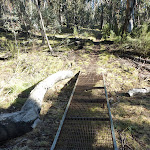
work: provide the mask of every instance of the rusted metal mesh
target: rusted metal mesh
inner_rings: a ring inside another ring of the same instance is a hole
[[[113,149],[113,145],[110,126],[108,111],[106,104],[106,100],[104,90],[102,76],[100,75],[95,75],[95,73],[89,73],[85,74],[81,73],[79,77],[77,86],[68,111],[58,140],[55,149],[58,150],[91,150],[104,149],[102,150],[109,149]]]

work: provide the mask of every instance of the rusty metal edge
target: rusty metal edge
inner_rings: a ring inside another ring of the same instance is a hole
[[[107,106],[109,114],[110,121],[111,127],[111,131],[112,135],[113,143],[114,150],[118,150],[116,141],[114,128],[113,121],[110,108],[110,104],[109,103],[107,91],[105,83],[105,78],[103,73],[102,72],[103,78],[103,80],[105,92],[107,102]]]
[[[80,75],[80,71],[79,70],[79,74],[74,87],[70,97],[67,105],[65,111],[61,120],[60,123],[59,127],[56,134],[52,145],[50,149],[50,150],[54,150],[57,143],[57,141],[59,137],[63,124],[66,117],[66,115],[68,111],[71,101],[75,91],[77,83],[78,83],[79,75]]]
[[[89,117],[68,117],[70,118],[66,118],[66,120],[74,120],[87,121],[109,121],[109,118],[103,118]]]

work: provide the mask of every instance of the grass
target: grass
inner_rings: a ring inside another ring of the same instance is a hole
[[[89,58],[87,54],[82,55],[79,57],[83,57],[84,60],[81,60],[77,61],[79,62],[75,62],[75,60],[69,60],[65,61],[67,56],[70,49],[66,44],[62,47],[55,49],[55,51],[63,51],[63,58],[58,57],[54,57],[48,54],[47,51],[45,53],[45,46],[41,46],[39,49],[39,43],[41,43],[41,40],[31,40],[30,42],[30,39],[27,41],[18,41],[24,43],[19,45],[22,51],[20,53],[18,58],[15,54],[17,53],[14,53],[14,58],[9,60],[3,61],[0,62],[0,72],[2,72],[1,77],[1,81],[0,86],[3,90],[2,89],[1,95],[0,108],[2,109],[6,109],[10,107],[13,103],[19,103],[19,100],[22,101],[22,99],[17,99],[18,95],[23,91],[34,85],[48,76],[60,70],[71,69],[75,71],[79,70],[81,69],[79,65],[76,64],[83,64],[83,61],[85,61],[86,66],[88,63]],[[1,37],[0,39],[2,42],[1,46],[5,48],[7,49],[1,54],[5,54],[8,50],[8,45],[9,43],[5,37]],[[58,45],[62,41],[55,40],[50,40],[50,44],[51,43]],[[64,38],[68,36],[69,35],[56,35],[57,38]],[[87,61],[84,59],[88,59]],[[38,49],[35,48],[38,47]]]
[[[78,72],[79,70],[86,71],[86,67],[93,65],[90,63],[91,57],[90,53],[92,53],[94,48],[93,44],[87,42],[84,48],[73,53],[73,49],[67,45],[67,39],[66,39],[64,43],[60,40],[54,38],[54,40],[49,40],[53,47],[57,46],[56,52],[61,51],[62,52],[60,57],[55,57],[50,55],[47,51],[47,47],[40,44],[41,40],[40,39],[24,41],[20,41],[20,53],[18,58],[14,54],[14,58],[4,61],[0,61],[0,75],[1,79],[0,83],[0,87],[2,90],[0,94],[1,98],[0,103],[0,110],[5,110],[12,106],[19,110],[24,103],[33,87],[39,82],[44,79],[48,76],[60,70],[73,70],[74,73]],[[97,74],[98,73],[104,72],[106,77],[107,88],[109,92],[109,96],[114,99],[112,106],[112,112],[114,120],[115,129],[118,134],[118,144],[120,135],[126,139],[126,144],[135,149],[139,150],[143,148],[145,150],[150,148],[149,141],[150,137],[149,128],[150,124],[149,117],[150,111],[149,98],[148,96],[142,97],[137,97],[131,98],[123,96],[119,96],[115,93],[122,93],[126,92],[130,89],[140,87],[144,87],[148,86],[148,82],[144,80],[139,80],[139,70],[137,69],[129,62],[119,58],[115,55],[109,52],[106,48],[106,44],[101,44],[99,48],[96,62],[98,66]],[[57,88],[53,89],[51,93],[48,98],[44,102],[42,108],[41,115],[45,116],[49,113],[51,106],[57,107],[57,112],[53,112],[50,116],[55,117],[59,120],[64,110],[64,105],[63,109],[59,109],[61,104],[49,103],[53,99],[57,99],[59,93],[65,82],[58,84],[58,92]],[[89,31],[83,29],[82,33],[79,33],[79,37],[82,38],[96,40],[95,35],[97,31]],[[71,35],[65,34],[58,35],[54,35],[58,38],[74,38],[75,37],[72,33]],[[39,145],[47,146],[48,144],[44,138]],[[7,39],[1,36],[0,41],[4,43]],[[7,53],[5,46],[7,47],[7,43],[6,45],[1,45],[5,50],[3,54]],[[39,131],[32,131],[39,136]],[[97,107],[90,110],[93,111],[97,111]],[[132,39],[128,39],[134,42],[139,42]],[[59,44],[62,46],[58,46]]]
[[[1,87],[4,87],[3,92],[3,94],[1,96],[1,100],[5,102],[4,103],[0,103],[0,107],[2,108],[6,108],[10,106],[11,106],[12,102],[13,104],[19,93],[32,86],[41,80],[42,80],[47,77],[47,76],[56,72],[63,69],[68,69],[69,65],[65,64],[65,62],[59,58],[57,57],[53,57],[49,55],[45,55],[45,53],[36,51],[36,52],[27,53],[23,53],[19,56],[18,60],[14,59],[8,60],[10,61],[1,62],[0,61],[1,65],[0,71],[4,73],[2,74],[1,79]],[[69,61],[66,63],[70,63]]]
[[[150,132],[149,131],[150,121],[147,117],[148,114],[150,114],[150,112],[149,108],[145,108],[143,104],[145,100],[141,97],[137,97],[139,96],[132,98],[123,97],[119,97],[120,99],[120,103],[114,108],[112,108],[112,112],[116,121],[115,126],[116,128],[123,137],[126,138],[126,142],[127,144],[135,149],[139,150],[141,149],[145,149],[145,150],[150,148],[149,141]],[[137,105],[136,103],[138,102],[139,104]],[[148,104],[148,101],[147,102]]]
[[[110,93],[114,99],[114,103],[116,103],[116,107],[112,107],[112,112],[115,124],[116,131],[124,135],[122,135],[126,142],[126,145],[138,150],[142,149],[146,150],[150,148],[149,141],[149,136],[150,134],[149,129],[150,123],[149,119],[147,115],[150,114],[150,106],[147,106],[149,102],[150,101],[143,102],[147,99],[141,97],[141,98],[136,97],[132,98],[125,97],[121,96],[119,96],[119,102],[117,96],[115,93],[122,93],[126,92],[130,89],[135,88],[140,88],[144,87],[149,86],[147,82],[143,81],[139,81],[139,72],[135,67],[130,65],[122,60],[120,61],[115,55],[108,53],[103,53],[99,55],[99,60],[97,63],[100,67],[98,70],[99,74],[101,71],[106,72],[107,88]]]
[[[121,90],[126,90],[131,89],[135,87],[144,87],[149,85],[145,83],[147,82],[139,82],[139,74],[138,70],[134,67],[129,65],[124,62],[119,61],[115,55],[104,52],[105,53],[100,54],[99,57],[99,61],[97,63],[100,67],[98,71],[98,72],[102,72],[101,71],[107,72],[107,76],[108,82],[112,83],[109,86],[109,90],[112,91],[115,89],[118,91]]]

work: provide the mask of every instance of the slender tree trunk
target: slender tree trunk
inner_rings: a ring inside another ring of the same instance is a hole
[[[116,35],[118,35],[118,30],[119,32],[118,26],[117,17],[116,16],[116,12],[114,10],[113,19],[113,29]]]
[[[30,8],[29,6],[30,16],[30,20],[32,18],[33,12],[32,0],[29,1]]]
[[[43,18],[41,13],[40,8],[38,4],[38,0],[36,0],[36,6],[40,17],[41,23],[40,23],[42,31],[41,33],[44,35],[46,39],[50,52],[53,53],[53,50],[49,42],[48,37],[47,37],[45,28]],[[42,32],[43,32],[44,33],[42,33]]]
[[[101,11],[100,24],[100,31],[102,29],[103,25],[103,12],[104,14],[103,9],[103,4],[101,2]]]
[[[1,9],[2,5],[1,7],[2,3],[1,5],[2,2],[0,2],[0,20],[2,16],[1,14],[3,13],[1,11],[2,7]]]
[[[62,22],[63,24],[62,17],[62,9],[63,5],[62,7],[63,4],[61,0],[59,3],[59,23],[62,28]]]
[[[108,7],[109,5],[109,26],[111,30],[113,27],[113,4],[112,0],[110,0]]]
[[[137,8],[138,10],[138,21],[137,19],[138,25],[140,25],[140,12],[139,14],[141,7],[140,9],[140,5],[139,4]]]
[[[42,45],[46,44],[45,43],[45,36],[43,28],[40,29],[40,30],[42,38]],[[41,22],[40,20],[40,25],[42,28]]]
[[[0,25],[3,25],[2,20],[2,2],[0,2]]]

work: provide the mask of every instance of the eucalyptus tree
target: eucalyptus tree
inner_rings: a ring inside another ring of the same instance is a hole
[[[134,26],[134,12],[135,0],[127,0],[127,2],[126,6],[127,4],[126,9],[126,16],[124,26],[124,31],[126,31],[131,32]]]
[[[48,30],[57,32],[60,31],[65,24],[68,28],[79,27],[77,26],[88,27],[99,26],[99,29],[102,29],[107,23],[110,30],[113,30],[117,34],[120,28],[123,26],[123,31],[127,31],[131,32],[135,24],[136,25],[140,25],[144,22],[149,20],[150,12],[150,4],[149,0],[15,0],[17,1],[8,0],[4,0],[0,2],[1,9],[2,8],[1,4],[5,3],[5,13],[8,16],[12,16],[18,18],[17,23],[21,30],[28,32],[28,30],[35,29],[42,32],[43,40],[44,43],[44,34],[43,28],[40,23],[41,21],[41,15],[45,27],[45,32],[47,28]],[[0,11],[1,19],[3,16],[3,12]],[[38,1],[38,7],[35,5]],[[39,10],[40,9],[41,14],[40,16]]]
[[[0,2],[0,19],[2,18],[2,10],[1,12],[2,8],[2,2]],[[0,21],[1,21],[2,20],[0,20]]]
[[[35,4],[38,11],[39,17],[40,17],[40,21],[41,29],[42,33],[41,33],[46,39],[50,52],[53,53],[53,50],[49,42],[48,37],[47,37],[44,23],[42,15],[40,8],[41,6],[38,0],[35,0]]]

